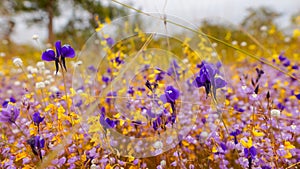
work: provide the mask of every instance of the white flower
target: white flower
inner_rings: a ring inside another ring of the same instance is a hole
[[[44,62],[40,61],[41,62],[37,62],[36,66],[41,69],[44,69],[45,67],[45,66]]]
[[[244,46],[242,47],[247,46],[247,42],[243,42],[245,41],[241,42],[241,46]]]
[[[21,84],[20,81],[15,81],[14,84],[15,86],[19,86]]]
[[[32,74],[28,74],[27,77],[29,79],[33,78],[33,75]]]
[[[36,88],[39,89],[45,88],[45,83],[43,82],[37,82],[36,84]]]
[[[53,93],[55,93],[59,91],[59,90],[56,86],[52,86],[51,88],[50,86],[50,91]]]
[[[49,80],[45,80],[44,82],[47,86],[48,85],[51,83]]]
[[[267,31],[268,27],[264,25],[260,27],[260,31]]]
[[[232,45],[237,45],[238,43],[238,42],[234,40],[233,42],[232,40]]]
[[[32,68],[30,71],[30,73],[35,74],[39,73],[38,72],[38,69],[36,68]]]
[[[22,59],[17,57],[13,59],[13,63],[17,66],[22,66],[23,65],[23,61],[21,60]]]
[[[204,131],[204,133],[203,131],[200,135],[200,137],[205,139],[206,138],[208,137],[208,133]]]
[[[7,55],[3,52],[1,52],[0,55],[0,57],[5,57]]]
[[[97,166],[94,164],[93,163],[90,167],[90,169],[97,169]]]
[[[163,159],[160,163],[161,166],[165,166],[166,165],[166,161],[164,160]]]
[[[161,149],[163,147],[163,143],[160,141],[156,141],[153,145],[154,148],[157,149]]]
[[[45,71],[44,69],[44,74],[50,74],[51,73],[50,70],[46,69]],[[51,77],[52,77],[52,76],[51,75]]]
[[[35,33],[32,37],[33,40],[38,40],[39,36],[36,34]]]
[[[276,109],[272,109],[271,112],[271,116],[276,117],[280,117],[280,110]]]

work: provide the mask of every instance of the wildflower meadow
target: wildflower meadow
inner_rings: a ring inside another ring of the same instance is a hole
[[[32,35],[32,45],[19,45],[7,40],[2,40],[0,52],[0,104],[0,168],[10,169],[19,168],[43,168],[56,169],[60,168],[123,169],[155,169],[176,168],[181,169],[228,168],[267,169],[280,168],[295,169],[300,167],[300,14],[294,16],[294,27],[285,32],[270,20],[261,20],[261,14],[252,20],[248,18],[241,27],[211,22],[205,22],[202,27],[176,16],[158,13],[148,13],[131,5],[115,0],[110,2],[129,14],[117,17],[93,15],[91,21],[95,25],[87,29],[91,31],[85,39],[83,33],[68,37],[67,32],[49,36],[48,44],[36,34]],[[83,6],[82,9],[99,9]],[[51,13],[48,8],[39,8]],[[115,11],[114,7],[106,11]]]

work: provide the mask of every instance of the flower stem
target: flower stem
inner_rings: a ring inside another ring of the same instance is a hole
[[[67,87],[66,83],[65,72],[64,72],[62,63],[60,61],[60,66],[62,69],[61,73],[62,72],[64,86],[64,90],[66,98],[66,101],[68,113],[69,115],[71,113],[69,104],[68,100]]]

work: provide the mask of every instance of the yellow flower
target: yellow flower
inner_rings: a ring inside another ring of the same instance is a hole
[[[28,155],[24,152],[22,152],[16,155],[16,161],[15,159],[16,162],[26,157]]]
[[[252,147],[252,139],[250,136],[247,142],[246,141],[242,139],[241,142],[241,143],[245,148],[249,148]]]
[[[253,128],[252,132],[254,136],[259,137],[265,136],[264,135],[264,133],[256,130],[257,129]]]
[[[294,149],[296,147],[289,142],[290,141],[285,141],[284,143],[285,149]]]

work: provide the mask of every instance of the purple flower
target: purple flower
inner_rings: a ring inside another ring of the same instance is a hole
[[[103,112],[101,112],[101,115],[99,120],[101,125],[106,128],[113,128],[117,125],[119,121],[117,120],[113,120],[109,118],[105,118],[105,113]]]
[[[249,147],[251,148],[244,148],[244,151],[245,157],[254,159],[257,154],[256,148],[253,146]]]
[[[109,77],[105,76],[102,76],[102,81],[106,83],[106,85],[109,81],[110,80]]]
[[[4,122],[15,123],[16,120],[20,113],[20,112],[17,107],[11,104],[8,104],[6,108],[4,110],[3,108],[0,114],[0,122]]]
[[[106,40],[106,41],[108,45],[108,46],[112,47],[114,43],[115,43],[113,38],[109,37],[104,39]]]
[[[42,155],[41,150],[43,147],[44,149],[45,141],[42,137],[38,136],[32,136],[31,138],[26,141],[30,146],[32,150],[32,151],[34,154],[39,156],[40,158],[41,159],[42,159]]]
[[[56,51],[55,53],[55,51],[51,49],[47,49],[42,55],[42,60],[47,61],[55,61],[56,70],[56,74],[58,72],[59,68],[59,64],[61,64],[64,68],[66,71],[65,59],[66,57],[73,58],[75,57],[75,51],[70,45],[66,44],[62,46],[61,45],[61,41],[56,41],[55,45]]]
[[[215,90],[219,88],[225,87],[227,83],[222,79],[218,77],[216,79],[215,77],[218,71],[217,69],[212,66],[214,65],[204,62],[202,62],[202,64],[198,66],[200,69],[199,73],[195,79],[192,83],[195,87],[199,88],[200,87],[205,87],[205,89],[207,96],[210,92],[212,88],[215,96]]]
[[[32,117],[34,124],[38,126],[44,119],[44,116],[43,118],[41,117],[39,112],[37,112],[33,114]]]
[[[297,94],[295,95],[298,100],[300,100],[300,94]]]
[[[282,52],[278,57],[278,58],[281,62],[287,59],[283,54]]]
[[[237,135],[241,134],[241,131],[237,129],[235,131],[230,133],[231,136],[234,136],[234,143],[237,144],[238,144],[237,137]]]
[[[160,99],[165,103],[167,102],[172,103],[174,103],[177,98],[178,100],[178,98],[180,94],[180,93],[177,89],[172,86],[167,86],[165,90],[165,94],[161,95]]]

